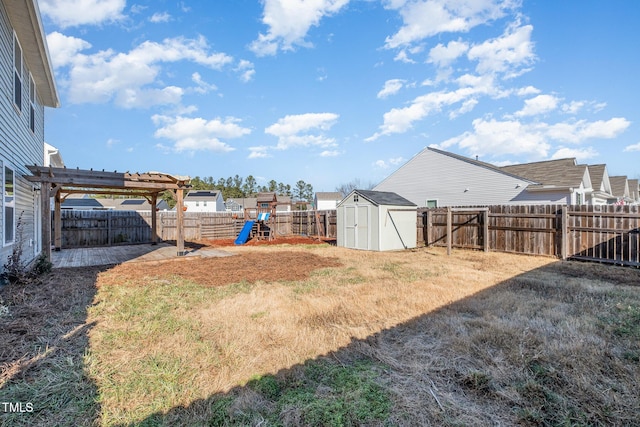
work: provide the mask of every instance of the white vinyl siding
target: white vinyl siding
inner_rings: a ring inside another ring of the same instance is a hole
[[[15,188],[15,174],[13,169],[12,169],[6,165],[3,168],[2,190],[3,196],[3,242],[5,246],[13,243],[15,239],[15,229],[16,225],[15,204],[16,199]]]
[[[37,204],[40,194],[34,191],[34,186],[24,178],[30,174],[25,165],[42,165],[44,158],[44,109],[35,82],[30,82],[30,72],[26,54],[22,52],[20,56],[20,92],[18,99],[22,109],[20,115],[16,103],[16,63],[15,46],[24,47],[20,40],[16,43],[16,33],[10,23],[4,1],[0,1],[0,94],[0,167],[0,177],[3,181],[0,199],[0,242],[0,259],[6,260],[13,248],[12,244],[5,245],[4,242],[18,241],[15,232],[15,223],[20,217],[23,228],[23,261],[28,262],[37,256],[41,247],[39,227],[33,222],[41,216]],[[13,207],[13,219],[7,219],[4,189],[4,177],[5,165],[13,171],[14,192]],[[12,224],[13,236],[5,234],[5,227]],[[34,84],[34,90],[30,90],[30,84]],[[4,261],[0,265],[1,270]]]
[[[515,202],[519,195],[524,192],[529,182],[507,174],[434,151],[427,148],[415,156],[373,189],[377,191],[383,191],[394,192],[421,207],[425,206],[428,200],[437,200],[438,207],[455,206],[478,206],[526,203],[526,201]]]

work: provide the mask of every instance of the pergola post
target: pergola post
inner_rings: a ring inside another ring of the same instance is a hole
[[[157,227],[157,210],[156,208],[157,204],[157,200],[158,194],[154,193],[151,197],[151,210],[152,214],[151,223],[151,244],[156,245],[158,240]]]
[[[49,182],[42,182],[40,194],[41,198],[41,234],[42,254],[47,262],[51,260],[51,211],[50,190],[51,186]]]
[[[60,186],[55,186],[52,190],[54,197],[54,251],[61,251],[62,228],[61,211],[61,197]]]
[[[185,256],[184,243],[184,211],[183,188],[176,189],[176,196],[177,202],[176,209],[177,217],[176,215],[177,249],[177,256]]]

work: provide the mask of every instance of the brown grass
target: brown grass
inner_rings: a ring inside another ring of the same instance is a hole
[[[99,425],[118,425],[146,421],[194,425],[209,422],[221,411],[228,422],[258,425],[271,410],[284,425],[305,425],[304,412],[298,407],[285,407],[247,383],[270,374],[285,384],[302,382],[301,367],[311,360],[328,360],[347,369],[362,358],[375,362],[376,381],[388,393],[392,406],[387,422],[398,425],[634,425],[640,400],[635,388],[640,378],[640,334],[634,324],[640,310],[639,270],[504,254],[456,251],[448,258],[442,249],[421,249],[389,253],[361,252],[323,245],[284,246],[226,248],[240,255],[188,263],[119,266],[100,273],[96,279],[97,293],[85,321],[93,326],[84,363],[100,400]],[[330,392],[321,387],[315,392],[318,397]]]

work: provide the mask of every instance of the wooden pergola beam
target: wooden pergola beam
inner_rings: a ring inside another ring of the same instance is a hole
[[[184,223],[183,204],[184,189],[189,188],[190,177],[179,177],[157,172],[137,173],[125,173],[90,170],[55,168],[35,165],[27,167],[33,175],[25,178],[30,182],[40,183],[41,191],[42,219],[42,239],[43,253],[48,261],[51,257],[51,197],[55,197],[54,209],[54,240],[56,251],[61,249],[61,203],[63,195],[76,194],[92,194],[131,195],[142,196],[150,200],[152,207],[152,244],[156,244],[158,239],[157,232],[156,204],[159,193],[166,190],[174,190],[177,200],[177,251],[178,257],[184,255]]]

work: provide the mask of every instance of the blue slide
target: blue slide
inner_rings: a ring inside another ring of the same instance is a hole
[[[240,245],[244,244],[249,240],[249,236],[253,227],[254,223],[254,221],[246,221],[245,224],[242,229],[234,243],[236,244],[234,245]]]

